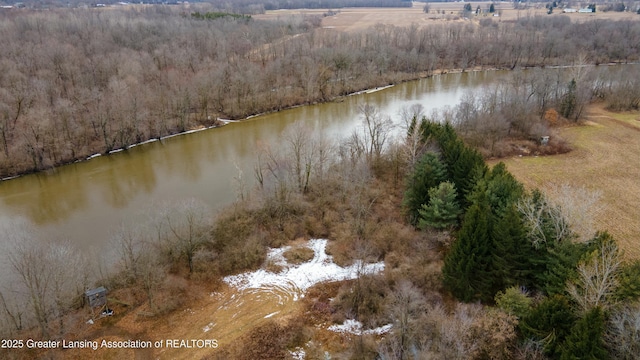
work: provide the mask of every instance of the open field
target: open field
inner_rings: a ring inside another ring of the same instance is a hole
[[[603,194],[600,200],[601,207],[595,228],[609,231],[618,241],[625,252],[626,258],[640,259],[640,180],[640,113],[612,113],[605,110],[599,104],[590,107],[585,126],[568,127],[559,130],[560,135],[568,141],[573,148],[571,152],[562,155],[543,157],[518,157],[504,160],[509,171],[529,188],[543,188],[551,184],[565,184],[599,191]]]
[[[430,3],[430,13],[424,13],[423,9],[426,3],[422,2],[414,2],[412,8],[353,8],[335,9],[336,15],[323,17],[322,26],[326,28],[347,31],[356,31],[366,29],[377,24],[404,26],[415,24],[422,26],[440,24],[453,21],[462,22],[470,21],[461,18],[460,13],[464,6],[461,2]],[[471,18],[476,21],[483,19],[492,18],[496,21],[514,21],[520,18],[539,15],[550,16],[569,16],[572,21],[588,21],[596,19],[631,19],[640,20],[640,15],[630,12],[598,12],[589,14],[581,13],[564,14],[557,8],[552,15],[547,15],[543,3],[536,4],[536,7],[518,10],[514,9],[511,3],[502,2],[495,4],[496,13],[500,16],[494,17],[487,12]],[[269,19],[284,18],[296,15],[324,15],[328,9],[296,9],[294,10],[281,10],[269,11],[265,14],[252,16],[257,19]],[[491,2],[471,2],[473,11],[479,6],[484,11],[488,11]]]

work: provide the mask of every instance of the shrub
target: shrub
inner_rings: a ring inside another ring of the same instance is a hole
[[[522,318],[529,313],[532,301],[530,297],[518,287],[511,287],[502,292],[498,292],[495,297],[496,305],[507,313],[514,315],[519,318]]]
[[[307,247],[296,247],[289,250],[285,251],[283,255],[286,260],[291,264],[300,264],[308,261],[314,258],[314,254],[315,254],[313,250]]]

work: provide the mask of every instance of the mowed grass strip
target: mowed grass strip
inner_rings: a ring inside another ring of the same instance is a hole
[[[542,157],[517,157],[502,160],[510,171],[529,189],[538,188],[543,189],[553,184],[568,184],[574,187],[583,187],[601,192],[600,207],[595,226],[598,230],[607,230],[613,235],[624,250],[626,259],[640,259],[640,181],[640,112],[615,113],[606,111],[602,105],[593,105],[589,109],[584,125],[566,127],[559,130],[560,135],[570,143],[573,150],[566,154]]]

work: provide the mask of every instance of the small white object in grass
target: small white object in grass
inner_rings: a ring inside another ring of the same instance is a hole
[[[263,317],[266,318],[264,319],[269,318],[279,313],[281,311],[277,311],[275,312],[274,312]]]
[[[204,327],[203,328],[203,332],[207,332],[211,330],[216,324],[212,322],[211,322]]]
[[[299,347],[298,347],[293,351],[289,351],[291,355],[294,360],[304,360],[306,355],[306,353],[303,348]]]

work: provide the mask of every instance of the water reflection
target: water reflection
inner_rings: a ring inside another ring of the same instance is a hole
[[[160,202],[174,202],[190,197],[201,199],[216,210],[234,200],[232,180],[237,174],[236,163],[240,166],[245,179],[251,187],[254,157],[259,143],[278,144],[286,127],[296,121],[303,121],[315,131],[320,131],[333,138],[347,136],[360,125],[359,106],[368,103],[376,106],[397,121],[400,108],[420,103],[428,115],[435,108],[455,105],[466,91],[480,89],[483,85],[500,78],[504,74],[493,72],[478,72],[441,76],[402,84],[377,92],[347,97],[337,102],[300,107],[272,114],[263,115],[240,123],[233,123],[224,127],[171,138],[137,147],[106,157],[99,157],[90,161],[66,166],[49,173],[35,174],[0,183],[0,224],[11,218],[22,218],[32,222],[47,235],[67,239],[82,248],[103,247],[111,233],[121,222],[142,219],[149,208]]]

